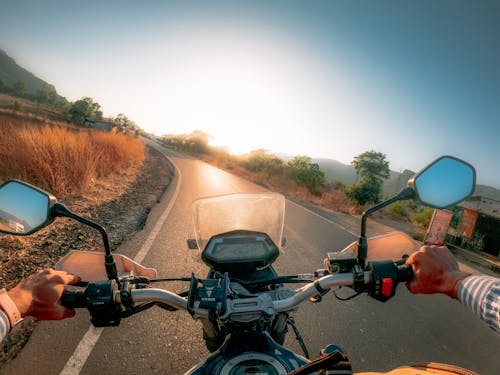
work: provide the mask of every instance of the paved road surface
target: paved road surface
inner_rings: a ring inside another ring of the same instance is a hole
[[[484,375],[500,373],[500,336],[493,333],[458,303],[444,296],[412,296],[401,286],[395,299],[383,304],[364,296],[345,302],[337,301],[331,294],[326,296],[321,304],[303,304],[296,315],[296,320],[313,356],[327,343],[337,343],[348,351],[355,370],[387,370],[403,364],[427,361],[438,361],[456,364],[473,369]],[[60,322],[41,322],[29,342],[18,357],[0,370],[0,374],[60,374],[64,368],[66,374],[113,374],[117,373],[140,374],[152,373],[181,374],[204,358],[208,353],[202,340],[200,326],[184,312],[169,312],[156,308],[122,321],[119,328],[107,328],[101,331],[90,328],[87,311],[79,311],[76,318]],[[204,196],[235,192],[259,192],[261,188],[201,162],[163,149],[177,167],[179,173],[160,204],[151,211],[146,228],[120,247],[119,252],[134,258],[141,247],[146,250],[143,265],[157,268],[159,275],[172,277],[189,275],[192,271],[203,276],[207,270],[199,258],[199,252],[187,250],[186,241],[192,234],[189,206],[194,199]],[[320,268],[327,250],[338,250],[354,240],[354,236],[336,225],[288,201],[285,232],[287,246],[275,265],[280,273],[308,272]],[[285,343],[300,352],[293,335],[289,334]],[[185,290],[186,285],[168,283],[168,289],[175,291]],[[88,341],[81,341],[86,333]],[[154,227],[163,220],[163,226]],[[145,249],[144,241],[150,240]],[[158,234],[150,235],[156,229]]]

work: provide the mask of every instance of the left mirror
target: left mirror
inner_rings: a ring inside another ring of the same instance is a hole
[[[23,235],[31,234],[52,221],[51,210],[51,206],[55,203],[56,199],[51,195],[41,190],[23,182],[15,180],[10,180],[0,186],[0,233]]]

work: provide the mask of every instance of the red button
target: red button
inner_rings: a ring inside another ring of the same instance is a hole
[[[384,278],[382,281],[382,286],[381,293],[383,296],[390,297],[392,294],[393,282],[392,278]]]

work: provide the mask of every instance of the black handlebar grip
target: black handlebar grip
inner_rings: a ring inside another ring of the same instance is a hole
[[[61,304],[68,308],[86,308],[87,306],[85,294],[84,290],[77,290],[65,289],[60,299]]]
[[[413,270],[411,265],[404,264],[397,267],[398,269],[398,282],[405,282],[413,280],[414,276]]]

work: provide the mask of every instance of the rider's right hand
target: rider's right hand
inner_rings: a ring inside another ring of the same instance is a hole
[[[414,279],[407,283],[407,287],[410,292],[416,294],[425,294],[442,293],[456,299],[459,285],[461,281],[471,274],[459,270],[458,264],[454,257],[446,247],[428,246],[422,246],[419,251],[412,254],[405,262],[413,267]]]

